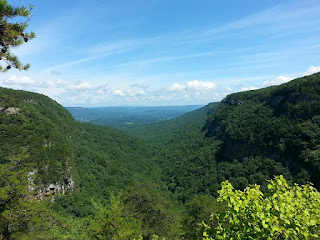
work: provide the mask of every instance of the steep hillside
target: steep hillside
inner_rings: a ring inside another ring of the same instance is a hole
[[[190,199],[197,194],[215,194],[219,187],[217,179],[217,169],[214,152],[218,149],[220,141],[210,138],[206,138],[203,129],[209,114],[215,110],[219,103],[211,103],[206,106],[181,116],[175,119],[148,125],[138,126],[125,131],[144,139],[158,147],[165,154],[158,161],[162,170],[162,179],[166,182],[169,189],[178,199],[184,202]]]
[[[55,184],[62,185],[59,187],[69,188],[73,186],[74,164],[74,152],[71,146],[70,134],[76,130],[76,123],[72,117],[64,108],[47,97],[42,95],[23,91],[16,91],[0,88],[0,163],[6,163],[10,161],[17,161],[27,169],[31,175],[35,174],[36,177],[34,183],[40,187],[49,186],[49,184]]]
[[[217,161],[231,161],[235,159],[241,162],[247,157],[262,158],[267,158],[282,163],[295,177],[296,181],[301,182],[310,180],[319,187],[320,183],[319,175],[320,169],[320,73],[297,79],[285,84],[258,90],[233,94],[228,96],[223,100],[221,105],[209,116],[206,126],[207,137],[221,140],[222,144],[217,155]]]
[[[96,239],[107,231],[104,224],[114,218],[105,214],[118,214],[119,225],[115,227],[110,225],[110,236],[115,231],[122,231],[123,236],[133,236],[137,237],[141,234],[149,239],[155,233],[161,236],[172,237],[178,234],[179,222],[179,212],[174,212],[174,202],[170,193],[161,179],[160,170],[157,162],[161,154],[151,145],[119,130],[108,127],[76,122],[68,111],[57,103],[45,96],[34,93],[0,88],[0,239]]]
[[[106,127],[76,122],[68,111],[46,96],[34,93],[0,88],[0,163],[4,164],[13,161],[18,162],[28,173],[30,177],[30,189],[34,188],[38,191],[47,191],[51,187],[60,192],[76,187],[80,187],[82,192],[86,192],[91,196],[108,197],[111,191],[117,191],[136,181],[145,181],[152,178],[156,183],[160,183],[159,170],[153,159],[155,155],[151,148],[145,143],[118,130]]]
[[[319,156],[320,136],[319,120],[320,108],[320,74],[315,74],[310,76],[294,80],[286,84],[253,91],[236,93],[228,96],[219,104],[212,104],[169,121],[133,128],[128,131],[155,144],[165,151],[166,155],[160,161],[163,172],[163,180],[167,183],[170,190],[176,195],[179,200],[186,201],[196,194],[206,193],[215,195],[221,182],[229,179],[236,188],[241,189],[250,184],[261,184],[264,189],[266,186],[265,179],[269,179],[276,175],[282,174],[291,182],[305,183],[312,180],[319,188],[319,180],[318,176],[320,172]]]

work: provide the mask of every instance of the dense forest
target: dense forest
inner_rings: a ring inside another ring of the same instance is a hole
[[[271,191],[270,195],[266,194],[264,203],[275,204],[281,191],[294,199],[304,196],[312,202],[311,206],[319,206],[317,191],[309,185],[299,188],[297,184],[312,182],[319,190],[320,159],[320,72],[285,84],[252,91],[231,94],[219,103],[211,103],[206,106],[171,120],[147,124],[136,124],[122,131],[114,128],[75,121],[69,112],[56,102],[41,94],[0,88],[0,239],[204,239],[239,239],[253,236],[257,239],[272,233],[280,239],[294,239],[292,234],[301,240],[302,232],[305,239],[317,239],[320,230],[318,218],[319,211],[311,209],[312,217],[305,224],[310,228],[295,232],[285,231],[295,218],[285,219],[283,225],[280,221],[277,229],[270,228],[265,219],[260,222],[261,228],[247,235],[240,235],[233,229],[240,229],[229,219],[237,219],[240,207],[244,214],[255,206],[244,204],[246,197],[252,197],[258,204],[262,192]],[[218,228],[219,224],[212,216],[220,216],[227,233]],[[293,203],[309,205],[302,201]],[[301,215],[292,211],[291,216]],[[273,178],[281,174],[286,180],[281,177]],[[235,215],[222,215],[227,212]],[[243,215],[242,224],[247,217]],[[224,210],[233,207],[229,212]],[[255,212],[261,215],[256,207]],[[265,180],[275,178],[269,182]]]

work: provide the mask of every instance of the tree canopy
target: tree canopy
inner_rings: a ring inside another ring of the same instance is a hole
[[[18,57],[11,52],[11,49],[16,47],[36,37],[33,32],[25,32],[31,17],[31,11],[33,7],[31,4],[28,8],[24,6],[19,7],[15,7],[11,5],[5,0],[0,0],[0,43],[1,47],[0,56],[0,60],[3,62],[0,66],[0,71],[7,71],[13,67],[20,70],[28,70],[31,64],[25,64],[25,65],[20,62]],[[23,21],[16,21],[17,18]],[[2,64],[6,64],[3,66]]]
[[[203,235],[205,240],[222,239],[314,239],[318,239],[320,234],[319,230],[320,222],[319,218],[320,212],[320,193],[310,184],[289,186],[284,178],[280,175],[269,181],[268,187],[269,191],[265,193],[261,193],[259,185],[252,185],[248,187],[243,191],[235,190],[227,180],[221,184],[222,188],[219,192],[220,196],[217,200],[226,203],[228,207],[225,211],[212,215],[210,224],[204,224],[206,229]]]

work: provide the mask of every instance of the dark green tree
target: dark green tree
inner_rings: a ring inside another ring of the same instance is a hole
[[[209,195],[195,195],[192,199],[185,204],[186,208],[186,213],[182,223],[184,232],[184,239],[190,239],[194,240],[199,239],[203,239],[203,235],[204,227],[202,223],[207,221],[213,213],[217,213],[225,210],[226,206],[222,203],[217,202],[213,196]]]
[[[31,11],[33,7],[31,4],[28,8],[24,6],[20,7],[15,7],[11,5],[5,0],[0,0],[0,43],[1,47],[0,56],[0,60],[4,62],[7,65],[5,66],[0,65],[0,71],[6,71],[13,67],[22,70],[26,70],[31,66],[28,64],[25,65],[20,62],[18,57],[12,53],[11,54],[11,49],[16,47],[36,37],[33,32],[25,32],[31,17],[30,11]],[[18,22],[13,21],[15,18],[24,19],[24,21]]]
[[[83,227],[82,222],[67,216],[62,217],[57,213],[54,212],[48,207],[49,199],[44,201],[38,201],[33,197],[32,192],[26,191],[28,182],[26,172],[21,166],[21,160],[23,156],[22,155],[6,164],[0,164],[0,239],[45,239],[49,236],[53,239],[70,239],[70,237],[77,237],[77,239],[85,239],[84,233],[82,231]]]
[[[26,194],[26,178],[22,170],[18,169],[15,163],[11,162],[8,164],[0,164],[0,239],[2,239],[10,236],[11,232],[10,226],[12,215],[11,210],[16,207],[25,196]]]
[[[157,185],[150,183],[136,183],[127,189],[123,197],[125,205],[131,215],[142,222],[142,226],[141,233],[144,239],[152,239],[153,235],[157,235],[161,238],[176,239],[178,233],[180,229],[179,218],[180,217],[175,210],[169,200],[165,198]]]
[[[110,197],[110,204],[108,208],[98,203],[94,203],[96,210],[96,214],[94,219],[90,222],[88,231],[91,239],[107,240],[121,240],[138,238],[141,227],[141,221],[133,217],[126,211],[124,206],[121,200],[121,195],[115,196],[112,194]]]

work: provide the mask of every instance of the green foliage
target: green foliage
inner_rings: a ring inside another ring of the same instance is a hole
[[[309,184],[300,186],[296,184],[290,187],[282,176],[278,176],[269,181],[268,187],[269,191],[265,193],[260,192],[259,185],[252,185],[248,187],[243,191],[238,190],[234,190],[233,186],[227,181],[222,183],[222,188],[219,192],[218,201],[227,203],[227,209],[223,212],[214,214],[210,219],[210,224],[204,224],[205,230],[203,234],[204,239],[301,239],[318,239],[320,235],[320,193],[313,187]]]
[[[10,52],[10,48],[13,48],[19,46],[25,42],[27,42],[35,37],[34,32],[26,33],[25,30],[28,26],[31,16],[30,12],[33,7],[31,4],[29,8],[23,7],[14,7],[5,0],[0,0],[0,46],[1,44],[0,60],[2,60],[8,64],[4,69],[1,65],[0,67],[0,71],[4,71],[8,70],[12,67],[16,68],[20,70],[27,70],[30,66],[30,64],[24,65],[19,61],[18,57]],[[11,20],[15,18],[28,18],[22,22],[14,22]]]
[[[19,207],[17,203],[10,204],[9,200],[24,203],[24,197],[14,197],[20,194],[19,188],[25,192],[27,188],[26,184],[19,184],[17,190],[15,183],[24,181],[16,180],[15,174],[21,170],[19,177],[26,178],[26,173],[37,170],[34,179],[36,191],[50,183],[61,183],[66,185],[66,179],[71,176],[76,182],[72,193],[69,189],[64,196],[54,195],[55,201],[46,205],[41,205],[44,209],[38,214],[39,218],[32,215],[13,219],[11,225],[15,222],[19,225],[19,219],[38,219],[31,225],[23,229],[12,228],[10,234],[22,235],[30,230],[30,236],[44,233],[40,219],[52,218],[53,222],[47,221],[54,226],[58,226],[57,234],[63,232],[60,227],[77,236],[82,234],[81,227],[86,218],[100,214],[99,208],[95,209],[92,203],[91,199],[97,202],[101,202],[105,206],[109,205],[108,199],[113,191],[115,195],[135,182],[154,182],[165,189],[160,177],[160,170],[155,161],[157,157],[153,147],[143,141],[112,128],[83,123],[77,123],[63,107],[43,95],[21,91],[16,91],[0,88],[0,166],[4,168],[1,180],[1,184],[5,184],[1,191],[3,198],[1,208],[5,209],[11,206]],[[6,167],[13,160],[20,166],[11,169]],[[60,216],[69,220],[60,222]],[[21,205],[21,209],[27,209],[26,205]],[[37,207],[30,203],[30,208]],[[43,224],[50,229],[55,228]],[[71,222],[71,226],[64,224]],[[36,227],[31,231],[29,227]],[[39,219],[38,228],[36,223]],[[76,239],[85,239],[85,237]]]
[[[199,239],[203,239],[203,235],[204,227],[202,222],[207,222],[213,212],[218,213],[225,209],[225,205],[218,203],[214,197],[210,195],[195,195],[192,199],[185,204],[186,208],[186,213],[183,222],[182,222],[184,234],[184,239],[192,239],[194,240]]]
[[[204,125],[206,121],[207,115],[213,111],[218,104],[219,103],[211,103],[206,106],[190,112],[176,118],[156,123],[140,125],[134,125],[127,129],[123,129],[127,132],[133,135],[144,139],[154,143],[162,147],[164,146],[168,147],[172,149],[178,146],[182,146],[187,144],[189,139],[195,140],[199,139],[199,133],[201,136],[201,129]]]
[[[284,167],[288,168],[294,179],[299,179],[300,183],[306,183],[309,179],[318,187],[320,186],[319,175],[320,171],[319,154],[320,124],[319,120],[320,110],[320,72],[312,75],[297,79],[285,84],[258,90],[233,94],[226,97],[216,110],[208,118],[206,126],[206,136],[223,141],[216,155],[216,159],[220,161],[232,161],[235,159],[241,161],[246,157],[258,157],[271,159],[277,162],[281,162]],[[309,173],[302,178],[302,174],[305,169]]]
[[[154,144],[158,147],[157,151],[159,156],[157,160],[162,170],[162,178],[167,184],[169,190],[174,193],[177,199],[183,201],[190,199],[194,195],[199,193],[214,194],[218,188],[215,156],[214,154],[218,147],[220,142],[205,137],[202,129],[206,122],[207,116],[217,107],[218,103],[212,103],[204,107],[191,112],[172,120],[144,126],[137,126],[134,128],[130,128],[127,132],[140,137]]]
[[[123,197],[125,206],[128,210],[135,218],[140,220],[142,224],[141,233],[144,239],[151,239],[154,234],[162,238],[163,237],[170,239],[175,239],[177,236],[180,228],[179,223],[179,218],[178,213],[173,207],[169,200],[164,197],[165,192],[160,190],[156,185],[147,183],[141,184],[136,184],[130,187],[125,193]]]
[[[87,239],[86,234],[83,230],[84,225],[80,220],[71,218],[67,216],[62,216],[50,210],[46,202],[32,200],[26,201],[25,199],[21,199],[19,203],[10,209],[6,211],[3,215],[7,221],[8,230],[5,234],[6,239],[51,239],[69,239],[73,237],[79,239]]]
[[[319,185],[320,128],[319,87],[320,73],[304,78],[298,79],[282,86],[230,95],[220,104],[212,104],[172,120],[148,125],[131,127],[127,129],[134,137],[113,128],[76,122],[64,108],[43,95],[0,88],[0,215],[1,237],[5,239],[154,239],[201,239],[201,233],[205,227],[209,238],[218,236],[217,231],[235,239],[240,234],[252,234],[253,238],[262,238],[273,234],[280,239],[295,235],[301,238],[310,238],[319,232],[319,223],[313,218],[320,214],[310,206],[318,206],[313,197],[319,194],[309,185],[289,187],[279,177],[282,188],[278,186],[278,180],[272,180],[270,184],[278,187],[267,191],[268,187],[265,181],[275,175],[283,175],[288,181],[303,184],[310,180]],[[50,183],[67,183],[70,177],[75,180],[75,187],[64,195],[55,194],[53,203],[49,201],[52,196],[42,202],[35,201],[32,192],[27,192],[26,173],[37,170],[34,179],[36,190]],[[214,200],[221,182],[227,180],[233,185],[224,183],[220,198],[222,205]],[[235,221],[253,220],[258,223],[237,226]],[[224,199],[227,193],[235,199],[225,212],[224,207],[231,198]],[[272,229],[269,219],[277,223],[278,230]],[[246,188],[247,184],[261,184],[261,191],[256,185]],[[253,204],[245,200],[249,193]],[[215,217],[206,222],[212,212]],[[290,208],[283,207],[283,200]],[[239,233],[243,226],[245,233]],[[309,200],[301,200],[310,195]],[[199,225],[203,221],[208,225]],[[305,214],[312,214],[307,219]]]
[[[139,139],[129,136],[118,130],[109,127],[92,125],[88,123],[77,123],[77,129],[72,136],[73,143],[72,144],[74,150],[77,169],[79,176],[79,183],[82,189],[82,193],[88,196],[106,200],[111,192],[117,194],[123,189],[135,182],[144,182],[149,180],[156,183],[162,184],[160,178],[160,170],[156,163],[156,157],[153,150],[153,147]]]
[[[138,220],[131,216],[129,212],[125,210],[125,206],[123,204],[121,200],[121,195],[116,196],[111,195],[110,199],[110,203],[107,208],[100,204],[95,203],[96,212],[95,217],[90,223],[88,230],[89,230],[90,239],[123,240],[137,238],[139,237],[141,226],[141,221]]]
[[[267,189],[267,185],[265,179],[271,178],[273,176],[283,174],[290,182],[294,180],[293,179],[288,169],[284,168],[281,163],[269,158],[264,158],[259,156],[257,157],[245,157],[242,161],[234,160],[231,162],[223,161],[218,163],[217,172],[217,181],[220,183],[224,181],[229,180],[233,186],[237,189],[243,189],[249,184],[257,184],[261,185],[262,189],[265,190]],[[303,177],[301,176],[300,180],[304,181]]]
[[[19,159],[14,159],[16,160],[6,164],[0,164],[0,239],[48,239],[48,235],[52,239],[70,239],[71,236],[82,238],[83,234],[80,221],[75,220],[68,217],[62,217],[58,214],[50,210],[46,201],[42,202],[36,201],[32,195],[32,192],[26,192],[27,184],[26,173],[19,165]]]
[[[60,105],[45,96],[38,94],[21,91],[15,91],[3,88],[0,88],[0,132],[1,136],[0,141],[0,163],[4,163],[8,162],[17,155],[24,152],[23,158],[19,163],[29,171],[38,170],[38,176],[35,180],[37,185],[45,185],[49,183],[64,182],[67,177],[74,174],[73,169],[73,150],[71,144],[70,133],[75,130],[75,121],[67,111]],[[14,112],[10,114],[10,109]],[[71,170],[68,173],[67,169]]]
[[[26,183],[26,177],[23,176],[23,171],[13,162],[6,164],[0,164],[0,236],[6,236],[10,235],[11,230],[9,226],[10,226],[11,217],[10,214],[11,210],[15,208],[16,206],[20,204],[21,200],[26,194],[25,181]]]
[[[95,209],[93,205],[91,199],[95,196],[89,196],[88,194],[84,193],[81,191],[75,191],[73,192],[68,194],[55,196],[55,200],[50,206],[51,209],[56,212],[60,212],[65,214],[69,214],[74,217],[79,218],[84,218],[88,216],[96,214],[95,213]]]

